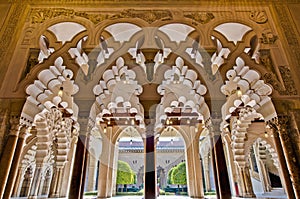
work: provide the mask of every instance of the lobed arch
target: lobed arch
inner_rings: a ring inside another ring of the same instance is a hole
[[[68,49],[72,47],[75,47],[79,40],[83,38],[86,35],[85,32],[81,32],[74,38],[72,44],[71,42],[67,42],[64,46],[50,55],[47,60],[42,63],[38,64],[34,66],[23,80],[18,84],[16,86],[15,90],[17,91],[21,89],[21,90],[35,80],[38,79],[38,74],[42,71],[46,69],[48,69],[49,65],[55,63],[56,59],[60,57],[62,57],[64,61],[65,65],[67,65],[69,70],[70,69],[73,73],[75,77],[76,76],[78,72],[79,66],[72,61],[68,61],[71,59],[70,54],[69,56],[67,48]]]
[[[61,23],[67,22],[71,22],[79,24],[83,26],[87,31],[88,35],[92,35],[95,25],[89,20],[85,18],[76,16],[71,17],[67,17],[62,16],[58,17],[55,17],[51,19],[48,19],[42,22],[43,23],[38,23],[31,25],[29,25],[29,27],[33,27],[35,31],[35,33],[33,39],[34,41],[34,38],[38,37],[48,30],[48,28],[54,25]]]
[[[261,136],[260,135],[257,139],[250,141],[252,142],[247,142],[245,145],[245,154],[247,157],[250,153],[251,147],[255,142],[260,141],[258,142],[263,142],[267,148],[265,149],[269,151],[273,161],[274,166],[279,167],[278,162],[279,164],[279,161],[277,157],[277,154],[275,150],[275,146],[273,142],[273,141],[269,140],[271,139],[266,139]]]
[[[218,26],[227,23],[239,23],[246,26],[250,27],[252,30],[250,31],[254,31],[258,36],[265,28],[264,29],[264,25],[256,23],[255,21],[250,20],[250,17],[248,20],[234,16],[235,17],[227,17],[219,18],[218,20],[214,20],[210,22],[210,25],[207,31],[210,36],[214,31],[215,33],[214,29]]]

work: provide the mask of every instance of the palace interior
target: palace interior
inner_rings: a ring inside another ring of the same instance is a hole
[[[112,198],[124,187],[117,182],[118,160],[127,162],[135,176],[135,182],[126,187],[142,190],[145,199],[157,199],[158,189],[164,190],[178,187],[171,183],[168,175],[171,169],[183,162],[186,166],[186,182],[181,186],[189,198],[204,198],[208,192],[214,192],[217,198],[228,199],[233,197],[254,198],[278,191],[286,198],[295,199],[300,198],[300,76],[300,0],[294,0],[203,0],[199,1],[177,0],[146,0],[142,1],[124,0],[11,0],[6,2],[1,0],[0,9],[0,198],[82,198],[86,192],[95,192],[95,198]]]

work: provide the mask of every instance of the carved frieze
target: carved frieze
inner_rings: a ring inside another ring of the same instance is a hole
[[[290,55],[292,59],[298,67],[300,64],[300,47],[298,34],[294,27],[293,26],[294,23],[290,17],[289,8],[288,10],[287,6],[280,4],[275,4],[274,6],[279,19],[278,22],[279,22],[282,29],[286,38],[287,43],[290,50]]]
[[[3,28],[3,33],[0,42],[0,60],[3,60],[8,49],[7,49],[10,45],[12,42],[13,37],[15,36],[15,32],[18,26],[18,22],[19,23],[22,16],[22,14],[26,6],[23,5],[23,3],[18,3],[14,8],[11,13],[12,13],[9,17],[9,19],[6,27]],[[1,82],[0,84],[1,86]],[[1,31],[2,33],[2,30]]]
[[[38,23],[42,23],[46,20],[61,16],[69,17],[73,17],[76,16],[85,18],[91,21],[95,24],[107,19],[133,18],[139,18],[151,23],[158,20],[167,20],[172,19],[172,15],[170,11],[166,10],[140,10],[128,9],[116,14],[96,13],[91,13],[79,11],[75,11],[74,9],[56,8],[54,9],[33,9],[31,13],[31,23],[34,24]]]
[[[254,11],[250,13],[250,19],[259,24],[261,24],[266,23],[268,19],[266,14],[265,11]]]
[[[139,18],[144,20],[149,23],[153,23],[154,21],[161,20],[165,21],[168,20],[172,19],[172,13],[168,10],[139,10],[130,9],[122,11],[120,14],[118,14],[114,15],[110,17],[110,19],[119,18]]]
[[[205,24],[209,22],[210,21],[216,17],[212,14],[214,13],[206,12],[186,12],[185,14],[184,12],[184,17],[188,18],[193,19],[194,22],[192,22],[196,25],[197,25],[196,21],[197,22],[201,24]]]

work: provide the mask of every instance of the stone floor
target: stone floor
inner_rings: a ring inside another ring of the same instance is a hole
[[[262,194],[258,194],[256,195],[258,199],[277,199],[275,198],[282,199],[287,199],[287,197],[285,193],[284,193],[282,189],[273,189],[272,192]],[[172,195],[170,196],[160,196],[156,199],[190,199],[190,197],[184,196],[176,196]],[[112,197],[112,199],[141,199],[144,197],[140,196],[114,196],[116,197]],[[205,196],[205,198],[210,199],[216,199],[216,196]],[[86,199],[94,199],[97,197],[83,197]],[[233,197],[233,199],[241,199],[243,198],[239,198]]]

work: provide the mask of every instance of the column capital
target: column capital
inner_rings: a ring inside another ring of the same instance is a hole
[[[9,135],[11,135],[18,136],[19,124],[19,117],[16,115],[12,115],[10,118],[9,122],[10,124],[10,131]]]
[[[277,117],[270,119],[272,120],[267,121],[267,125],[268,125],[272,128],[279,131],[279,133],[286,133],[286,131],[288,127],[290,124],[290,116],[286,115],[278,115]]]

